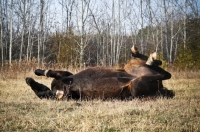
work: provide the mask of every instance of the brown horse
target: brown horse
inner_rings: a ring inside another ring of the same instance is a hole
[[[153,96],[158,95],[166,97],[174,97],[174,92],[163,87],[162,80],[169,79],[171,76],[171,74],[159,67],[154,62],[150,62],[151,65],[140,63],[138,61],[138,67],[131,67],[132,69],[127,72],[127,69],[123,70],[116,70],[103,67],[95,67],[89,68],[78,73],[73,75],[73,74],[67,71],[63,71],[43,70],[37,69],[35,72],[36,75],[41,76],[45,76],[54,78],[51,85],[51,90],[44,85],[37,82],[31,78],[26,78],[26,82],[32,89],[39,98],[63,98],[65,97],[75,99],[88,99],[99,98],[103,99],[118,98],[123,99],[131,97],[135,98],[136,97],[140,97]],[[155,60],[151,58],[151,54],[149,58],[153,61]]]

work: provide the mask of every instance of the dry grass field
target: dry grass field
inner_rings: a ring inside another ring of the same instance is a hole
[[[112,132],[116,131],[125,132],[140,132],[144,131],[153,132],[164,131],[171,132],[200,132],[200,126],[200,71],[190,72],[172,72],[172,79],[163,82],[168,89],[174,90],[176,94],[175,98],[171,99],[165,99],[161,98],[154,100],[140,100],[136,99],[129,101],[110,100],[110,101],[95,100],[87,101],[67,101],[39,100],[33,92],[25,82],[25,77],[32,77],[37,81],[42,83],[50,87],[50,83],[52,79],[44,77],[36,77],[33,73],[33,71],[20,73],[15,71],[7,71],[1,70],[0,75],[0,132],[15,131],[35,131],[60,132],[67,131],[86,132],[90,131],[101,132]]]

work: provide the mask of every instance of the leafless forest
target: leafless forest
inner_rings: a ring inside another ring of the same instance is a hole
[[[156,51],[159,53],[159,59],[163,60],[164,64],[169,65],[176,65],[180,67],[184,67],[191,68],[200,66],[200,60],[198,59],[200,47],[200,0],[57,0],[0,0],[0,27],[1,31],[0,36],[0,59],[1,66],[12,66],[13,63],[19,63],[35,62],[39,65],[57,63],[61,64],[65,67],[82,67],[91,63],[95,63],[95,65],[112,66],[118,66],[127,62],[130,58],[130,47],[134,44],[139,48],[140,52],[147,55],[151,52]]]

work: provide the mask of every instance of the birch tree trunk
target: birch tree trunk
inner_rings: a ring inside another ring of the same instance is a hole
[[[115,33],[115,29],[116,31],[115,26],[115,2],[116,1],[112,0],[112,21],[111,28],[112,26],[111,31],[111,55],[110,60],[111,58],[111,65],[112,67],[115,63],[116,59],[116,48]]]
[[[116,49],[116,60],[115,64],[118,65],[119,63],[120,48],[121,46],[120,39],[122,42],[121,37],[121,28],[120,30],[121,26],[121,22],[120,13],[121,8],[120,3],[121,5],[120,0],[118,0],[118,35]]]
[[[3,48],[4,50],[3,45],[3,20],[2,15],[3,17],[3,11],[2,6],[3,4],[1,0],[0,1],[0,26],[1,30],[0,37],[0,44],[1,48],[0,46],[1,50],[1,66],[5,65],[4,64],[4,53],[3,50],[4,52]]]
[[[96,53],[97,51],[96,56],[97,62],[96,62],[98,66],[99,62],[99,58],[100,58],[99,52],[99,48],[102,44],[103,45],[102,49],[102,51],[100,47],[100,52],[101,50],[103,54],[102,55],[103,60],[102,63],[104,63],[104,56],[103,58],[104,54],[104,45],[101,43],[103,43],[101,39],[103,38],[103,35],[101,35],[101,31],[98,24],[95,16],[90,7],[89,6],[90,14],[91,15],[95,25],[95,29],[96,28],[98,32],[97,37],[97,44],[96,48],[97,46],[96,51],[97,49]],[[89,62],[90,60],[90,54],[89,56]]]
[[[86,45],[87,41],[87,38],[85,34],[85,28],[86,20],[88,16],[88,15],[90,0],[82,0],[81,3],[82,1],[81,6],[81,41],[79,45],[80,49],[80,56],[79,61],[80,69],[82,69],[83,65],[83,61],[84,51],[87,44]]]
[[[163,41],[163,21],[162,23],[163,20],[161,16],[160,29],[160,38],[161,38],[160,42],[162,55],[162,60],[164,58],[164,54]],[[161,0],[161,5],[163,5],[163,1]],[[162,12],[162,9],[159,11]]]
[[[82,23],[81,28],[81,36],[80,49],[80,61],[79,59],[80,70],[82,68],[83,62],[84,48],[84,44],[83,40],[84,36],[83,37],[84,33],[84,25],[85,27],[84,18],[84,12],[85,10],[84,9],[83,0],[82,0],[82,4],[81,7],[82,11],[81,18],[81,25]]]
[[[167,17],[167,13],[166,0],[163,1],[164,7],[164,14],[165,28],[165,45],[166,49],[167,59],[169,59],[169,55],[168,44],[168,24]]]
[[[174,33],[173,32],[174,28],[173,30],[174,26],[173,20],[174,18],[173,19],[174,11],[174,5],[173,0],[172,1],[172,5],[171,9],[172,7],[171,14],[171,40],[170,49],[169,60],[171,64],[172,62],[172,55],[173,45]]]
[[[38,65],[40,65],[41,57],[41,53],[42,39],[43,25],[43,12],[44,4],[44,0],[40,0],[40,21],[39,26],[38,41]]]
[[[21,43],[20,48],[19,61],[21,64],[22,57],[22,53],[24,42],[24,35],[25,29],[26,15],[26,0],[23,0],[22,4],[23,2],[23,11],[21,11],[22,13],[22,24],[23,24],[21,36]]]
[[[29,60],[29,56],[30,58],[29,54],[30,50],[31,46],[30,48],[31,40],[31,28],[32,24],[31,17],[32,19],[31,14],[31,0],[30,0],[28,4],[29,4],[28,8],[29,12],[28,17],[28,40],[26,52],[26,60],[28,63]]]
[[[12,26],[13,16],[12,18],[13,12],[13,0],[11,0],[10,9],[10,40],[9,53],[9,65],[12,66],[12,40],[13,42],[12,35]]]
[[[184,36],[183,40],[184,46],[184,51],[186,47],[186,38],[187,40],[186,36],[187,38],[186,33],[186,25],[187,13],[186,14],[187,10],[187,0],[184,0],[184,28],[183,26],[184,32]]]
[[[144,42],[143,37],[143,8],[142,4],[143,2],[142,1],[144,0],[140,0],[140,10],[141,24],[141,51],[143,55],[144,53],[144,49],[143,40]]]

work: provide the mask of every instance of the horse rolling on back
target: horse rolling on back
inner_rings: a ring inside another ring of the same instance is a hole
[[[150,55],[146,60],[140,57],[139,51],[134,57],[136,57],[135,60],[133,58],[132,62],[134,61],[135,65],[128,63],[125,65],[124,70],[117,70],[104,67],[91,67],[80,72],[76,74],[73,74],[67,71],[43,70],[39,69],[35,70],[35,74],[39,76],[45,76],[54,78],[51,85],[51,89],[44,85],[37,82],[31,78],[26,78],[26,82],[32,89],[39,98],[58,99],[64,98],[71,99],[82,99],[80,100],[97,98],[104,99],[114,99],[112,98],[120,99],[124,99],[132,97],[133,98],[138,98],[150,96],[160,96],[170,98],[174,97],[174,91],[167,89],[163,87],[162,80],[170,79],[171,74],[166,71],[158,66],[160,64],[159,60],[155,60],[155,55]]]

